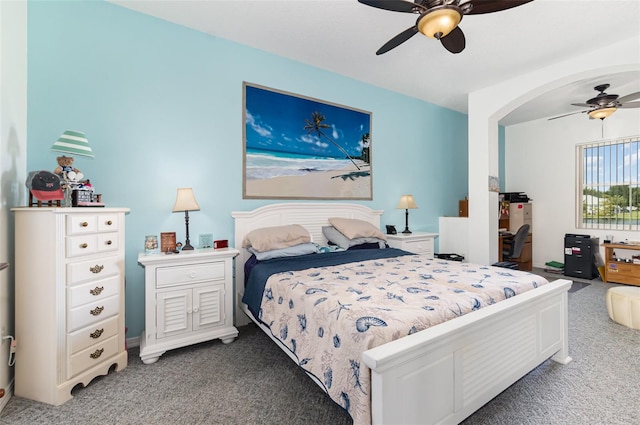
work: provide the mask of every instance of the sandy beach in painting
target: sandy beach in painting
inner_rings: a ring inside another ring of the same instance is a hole
[[[246,197],[267,198],[308,198],[341,199],[371,199],[372,194],[370,165],[358,160],[359,171],[352,165],[343,169],[328,171],[309,171],[302,175],[292,176],[281,176],[263,179],[246,179]]]

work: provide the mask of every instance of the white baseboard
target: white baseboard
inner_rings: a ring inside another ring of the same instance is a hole
[[[137,337],[128,338],[127,337],[126,342],[128,348],[139,347],[140,343],[140,338],[139,336]]]

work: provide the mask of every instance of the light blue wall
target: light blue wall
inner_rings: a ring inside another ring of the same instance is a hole
[[[394,209],[402,193],[413,193],[419,209],[410,211],[411,230],[437,231],[440,215],[457,215],[457,201],[467,195],[467,116],[459,113],[267,53],[200,33],[101,1],[47,2],[28,2],[28,131],[27,170],[54,169],[56,154],[49,149],[54,141],[66,129],[85,131],[96,158],[76,158],[75,166],[89,178],[108,206],[125,206],[132,209],[126,220],[126,319],[129,338],[139,335],[144,327],[144,303],[143,270],[137,263],[137,254],[142,248],[145,235],[175,230],[179,240],[184,240],[184,215],[171,213],[177,187],[193,187],[202,210],[190,214],[190,237],[197,242],[198,233],[213,233],[216,239],[233,239],[233,222],[229,212],[254,208],[275,201],[242,199],[242,81],[250,82],[372,112],[373,201],[359,202],[385,212],[381,223],[404,225],[404,211]]]

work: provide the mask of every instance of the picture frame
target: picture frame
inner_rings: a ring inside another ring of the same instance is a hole
[[[146,255],[157,254],[160,250],[159,251],[158,236],[156,235],[146,235],[145,238],[144,251]]]
[[[243,81],[243,199],[310,199],[373,200],[372,178],[371,112],[249,83]]]
[[[176,232],[161,232],[161,249],[162,253],[173,252],[176,250]]]
[[[207,234],[200,234],[199,237],[199,248],[203,249],[208,248],[213,248],[213,234],[209,233],[205,233]]]

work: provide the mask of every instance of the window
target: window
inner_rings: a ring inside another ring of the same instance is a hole
[[[577,212],[577,227],[593,229],[630,230],[640,230],[640,169],[639,165],[640,143],[640,135],[613,140],[582,144],[577,146],[578,178],[578,199],[576,205],[581,205]]]

